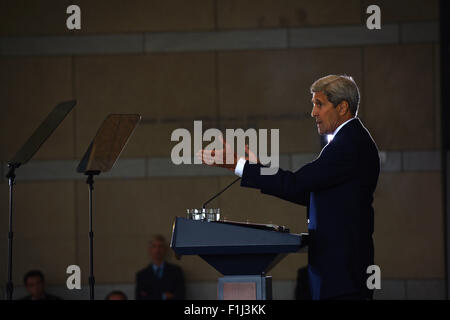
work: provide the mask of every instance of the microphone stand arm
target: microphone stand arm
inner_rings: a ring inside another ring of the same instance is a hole
[[[241,177],[238,178],[233,181],[233,182],[228,185],[222,190],[218,193],[208,200],[203,204],[202,208],[205,209],[206,205],[216,198],[220,195],[235,183],[241,179]]]

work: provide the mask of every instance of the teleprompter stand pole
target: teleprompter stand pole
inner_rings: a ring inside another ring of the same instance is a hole
[[[85,173],[88,177],[86,181],[89,188],[89,268],[90,272],[89,276],[90,300],[94,300],[94,290],[95,282],[93,262],[93,240],[94,236],[93,229],[93,206],[92,204],[94,184],[94,175],[99,175],[101,171],[88,171]]]
[[[9,182],[9,220],[8,243],[8,261],[7,266],[8,272],[7,270],[8,277],[6,287],[7,299],[12,300],[13,291],[14,289],[12,279],[12,259],[13,237],[13,195],[15,180],[15,169],[19,167],[21,164],[11,163],[7,166],[9,166],[9,170],[6,176]]]

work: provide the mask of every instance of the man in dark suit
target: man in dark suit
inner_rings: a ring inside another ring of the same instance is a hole
[[[322,150],[317,159],[293,172],[279,169],[274,175],[266,175],[261,171],[262,166],[251,151],[246,146],[246,158],[238,159],[236,154],[224,140],[224,150],[202,150],[197,154],[205,163],[226,168],[242,177],[241,186],[260,189],[262,193],[272,195],[302,205],[309,207],[308,228],[310,236],[308,247],[308,275],[312,299],[371,299],[374,292],[367,287],[367,267],[374,264],[374,250],[372,236],[374,228],[374,211],[372,205],[373,197],[379,174],[379,159],[377,147],[369,133],[357,116],[359,104],[359,90],[352,78],[346,76],[330,75],[317,80],[311,87],[313,108],[311,114],[315,120],[319,135],[332,135],[332,140]],[[219,157],[228,158],[234,159],[231,163],[217,164],[212,162]],[[235,153],[229,157],[230,152]]]
[[[181,268],[177,266],[164,261],[167,251],[167,245],[163,236],[159,235],[154,236],[149,245],[149,256],[151,257],[152,263],[147,267],[139,271],[136,276],[136,281],[135,296],[136,300],[180,300],[185,298],[185,288],[184,277]]]

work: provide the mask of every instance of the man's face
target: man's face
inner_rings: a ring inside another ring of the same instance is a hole
[[[34,298],[39,298],[43,295],[44,291],[44,283],[42,279],[38,276],[28,277],[26,284],[26,288],[30,295]]]
[[[163,261],[165,257],[167,249],[165,243],[159,240],[153,240],[150,245],[149,248],[149,252],[150,258],[154,261],[152,262],[157,262],[159,263]]]
[[[319,135],[331,134],[336,130],[340,123],[341,117],[339,114],[339,107],[334,107],[332,103],[328,100],[327,96],[322,92],[314,92],[312,98],[313,108],[311,114],[315,119]]]

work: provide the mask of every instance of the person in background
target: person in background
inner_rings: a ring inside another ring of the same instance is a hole
[[[311,300],[310,287],[309,288],[308,270],[307,266],[306,266],[299,268],[297,271],[297,279],[295,291],[295,300]]]
[[[25,287],[29,294],[20,300],[60,300],[60,298],[56,296],[49,294],[45,291],[45,280],[44,276],[42,272],[38,270],[31,270],[25,274],[24,279],[24,283]]]
[[[111,291],[105,298],[105,300],[128,300],[128,299],[124,292],[117,290],[113,290],[115,291]]]
[[[185,298],[185,285],[183,273],[180,267],[169,263],[165,261],[168,247],[164,237],[160,235],[155,235],[149,243],[148,253],[152,262],[149,266],[139,271],[136,276],[136,281],[135,296],[136,300],[181,300]]]

